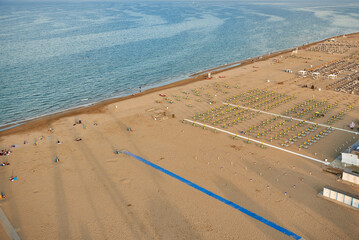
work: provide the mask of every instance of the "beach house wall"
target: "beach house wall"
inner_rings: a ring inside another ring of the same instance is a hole
[[[355,208],[359,209],[359,199],[348,195],[344,194],[332,189],[325,187],[323,189],[323,196],[332,199],[330,200],[338,201],[338,202]]]
[[[359,174],[351,173],[353,172],[348,172],[344,171],[342,176],[342,180],[352,183],[357,184],[359,185]]]
[[[354,165],[359,166],[359,162],[358,155],[350,153],[342,153],[342,163]]]

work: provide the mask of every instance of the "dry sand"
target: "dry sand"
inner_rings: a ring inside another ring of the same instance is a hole
[[[323,171],[325,165],[271,148],[262,148],[253,142],[249,144],[242,140],[235,140],[231,136],[181,122],[212,109],[221,107],[228,97],[242,94],[255,89],[282,94],[279,99],[291,96],[291,100],[266,111],[280,114],[302,102],[313,99],[326,106],[337,102],[337,106],[320,118],[311,120],[321,123],[350,106],[355,107],[331,125],[340,128],[349,129],[348,124],[359,119],[358,102],[359,96],[327,90],[326,85],[337,80],[305,78],[299,78],[296,72],[350,56],[358,50],[359,35],[355,34],[345,37],[337,37],[337,41],[351,46],[347,52],[330,54],[322,51],[308,51],[306,45],[294,55],[289,51],[213,74],[213,79],[204,80],[202,76],[119,100],[113,100],[90,107],[40,119],[0,133],[0,143],[5,149],[14,144],[19,145],[9,157],[0,156],[0,161],[9,161],[11,166],[0,167],[0,191],[6,192],[8,198],[0,201],[0,205],[17,231],[21,239],[287,239],[291,238],[129,156],[122,154],[114,154],[115,150],[128,150],[245,208],[307,239],[357,239],[359,234],[359,212],[317,196],[324,186],[330,186],[355,194],[359,194],[359,187],[337,181],[337,176]],[[297,147],[308,138],[300,139],[286,149],[323,160],[327,158],[331,162],[343,149],[359,139],[359,135],[335,130],[306,149]],[[237,125],[227,126],[226,130],[237,134],[272,117],[263,113],[254,116],[250,119],[240,120]],[[280,147],[284,140],[311,126],[307,125],[290,131],[288,136],[270,142],[270,137],[293,125],[294,121],[261,136],[259,140]],[[168,118],[162,121],[152,119],[156,112],[165,112]],[[227,107],[216,112],[225,111],[221,118],[231,114]],[[264,129],[244,135],[253,138]],[[0,239],[7,239],[4,231],[0,226]],[[349,70],[339,73],[338,79],[349,74]],[[10,176],[17,176],[19,180],[12,182],[8,181]],[[311,133],[310,138],[326,128],[321,128]],[[320,107],[299,118],[305,119]],[[81,120],[83,124],[73,125],[76,120]],[[60,159],[59,163],[53,162],[57,155]],[[315,90],[303,87],[314,85]],[[49,128],[55,129],[53,133],[48,132]],[[83,141],[74,141],[79,136]],[[283,72],[290,68],[292,73]],[[243,100],[233,103],[244,104]],[[223,122],[215,127],[222,128]],[[267,126],[275,126],[275,121]],[[359,59],[350,59],[357,63]]]

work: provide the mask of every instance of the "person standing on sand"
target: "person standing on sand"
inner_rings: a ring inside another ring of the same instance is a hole
[[[141,86],[139,86],[139,93],[141,93]]]

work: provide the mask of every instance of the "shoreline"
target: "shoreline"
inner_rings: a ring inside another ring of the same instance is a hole
[[[146,95],[152,93],[176,87],[184,86],[199,81],[205,80],[208,72],[216,74],[229,70],[245,66],[256,62],[260,62],[280,55],[288,53],[296,49],[301,50],[326,41],[330,39],[358,34],[359,32],[351,33],[329,37],[325,39],[295,47],[265,54],[235,62],[212,68],[189,75],[189,78],[184,79],[160,86],[148,89],[142,92],[120,97],[111,98],[84,106],[80,106],[46,115],[36,117],[29,119],[16,122],[0,127],[0,137],[33,129],[43,128],[45,125],[49,125],[58,120],[65,117],[69,117],[80,114],[87,114],[104,112],[104,107],[113,103],[127,100]]]
[[[2,146],[0,170],[0,205],[21,239],[116,239],[119,235],[126,239],[157,238],[174,239],[180,235],[187,239],[232,239],[240,236],[246,239],[283,239],[283,233],[275,231],[226,205],[228,201],[276,224],[306,239],[326,240],[334,236],[339,239],[357,239],[359,229],[353,227],[353,220],[357,219],[356,212],[337,203],[324,200],[316,195],[328,185],[343,195],[358,195],[359,187],[337,180],[343,170],[359,172],[359,168],[336,160],[349,147],[354,150],[359,138],[358,132],[350,127],[352,122],[359,125],[359,87],[351,85],[359,73],[359,33],[352,36],[342,37],[306,48],[293,53],[288,49],[245,60],[240,63],[211,70],[212,78],[207,80],[206,71],[191,78],[184,74],[179,78],[144,87],[142,93],[133,94],[136,90],[120,93],[128,96],[116,98],[54,114],[47,110],[48,116],[37,118],[5,131],[0,136]],[[299,77],[297,72],[312,66],[321,76]],[[0,236],[6,236],[6,228],[0,224]],[[207,195],[190,186],[194,185],[212,194]],[[344,92],[325,88],[330,84]],[[328,78],[331,73],[336,73],[337,79]],[[212,195],[219,196],[216,201]]]

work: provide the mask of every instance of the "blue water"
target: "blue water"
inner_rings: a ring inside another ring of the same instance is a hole
[[[359,3],[348,0],[337,5],[333,2],[312,5],[308,2],[280,1],[272,6],[264,3],[190,1],[166,2],[136,2],[46,3],[0,3],[0,126],[111,98],[127,95],[137,92],[140,85],[143,90],[182,79],[193,73],[214,67],[275,51],[289,48],[336,35],[359,32]]]

